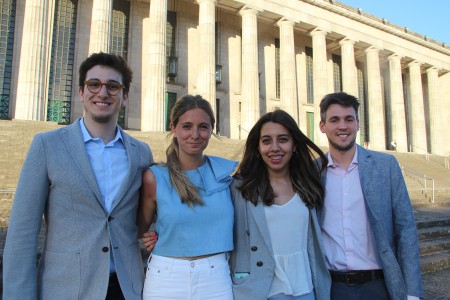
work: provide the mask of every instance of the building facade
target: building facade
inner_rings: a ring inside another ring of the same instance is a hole
[[[395,144],[397,151],[448,155],[450,151],[449,131],[450,107],[450,47],[404,28],[332,0],[21,0],[1,0],[0,8],[0,118],[52,121],[68,124],[83,114],[78,95],[78,65],[91,53],[102,51],[123,55],[134,71],[128,106],[120,113],[120,122],[124,128],[146,131],[168,131],[168,114],[176,99],[185,94],[200,94],[212,104],[217,118],[217,133],[232,138],[244,138],[261,114],[279,108],[285,109],[296,119],[301,129],[319,145],[326,145],[326,139],[319,129],[319,104],[322,97],[329,92],[345,91],[358,97],[361,101],[359,143],[375,150],[393,149]]]

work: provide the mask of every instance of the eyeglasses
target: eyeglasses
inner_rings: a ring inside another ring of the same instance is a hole
[[[107,92],[110,96],[114,96],[118,94],[121,90],[125,88],[122,84],[119,83],[114,81],[110,81],[106,83],[104,83],[97,79],[92,79],[84,81],[84,83],[89,91],[94,94],[98,94],[104,85],[106,88]]]

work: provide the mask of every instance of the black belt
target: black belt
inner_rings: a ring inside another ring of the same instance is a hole
[[[330,271],[331,278],[333,282],[342,282],[350,285],[363,284],[370,281],[382,279],[384,278],[383,271],[381,270],[362,270],[360,271],[350,271],[344,272],[334,271]]]

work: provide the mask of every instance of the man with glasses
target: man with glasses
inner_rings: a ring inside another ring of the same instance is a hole
[[[96,53],[88,57],[81,65],[79,71],[79,96],[84,108],[84,117],[61,129],[36,135],[31,145],[20,176],[10,217],[3,262],[3,299],[140,299],[144,278],[136,221],[139,193],[143,173],[153,160],[149,146],[129,136],[117,124],[120,109],[127,104],[132,72],[124,60],[119,56],[103,53]],[[36,268],[37,242],[43,215],[45,226],[45,242],[39,264]]]

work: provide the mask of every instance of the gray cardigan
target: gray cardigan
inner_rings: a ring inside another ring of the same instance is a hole
[[[233,284],[234,300],[245,300],[249,299],[258,300],[266,300],[269,293],[274,275],[275,262],[269,233],[265,217],[264,208],[261,201],[256,207],[251,202],[244,199],[237,187],[240,181],[236,180],[232,183],[231,190],[232,197],[234,204],[235,217],[234,230],[234,243],[235,247],[230,258],[230,265]],[[311,268],[311,273],[315,296],[316,300],[323,300],[330,299],[330,290],[331,282],[329,273],[325,265],[322,242],[320,235],[320,228],[317,220],[315,208],[310,211],[310,220],[308,234],[308,255]],[[245,277],[239,278],[242,272]]]

